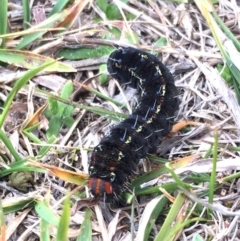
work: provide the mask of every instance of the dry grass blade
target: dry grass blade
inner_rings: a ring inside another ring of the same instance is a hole
[[[18,227],[26,217],[27,214],[28,216],[28,214],[32,209],[33,208],[29,208],[25,210],[13,219],[11,223],[10,222],[6,228],[6,240],[8,240]]]
[[[237,98],[239,103],[240,103],[240,93],[239,89],[240,79],[240,67],[239,60],[240,54],[234,44],[229,38],[230,36],[229,37],[224,34],[214,19],[212,15],[213,12],[215,12],[212,4],[206,0],[204,1],[200,1],[196,0],[195,2],[201,11],[207,22],[216,42],[226,63],[228,66],[233,76],[234,82],[234,86]]]

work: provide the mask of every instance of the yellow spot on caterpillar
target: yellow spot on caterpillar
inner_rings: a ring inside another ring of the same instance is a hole
[[[156,66],[155,67],[160,76],[162,76],[162,73],[158,65]]]
[[[158,114],[161,110],[161,105],[158,105],[156,110],[155,113]]]
[[[125,144],[127,144],[131,143],[132,137],[130,135],[127,140],[126,139]]]
[[[145,89],[143,89],[143,91],[141,93],[141,97],[144,96],[145,92]]]
[[[140,53],[138,54],[143,58],[148,59],[148,56]]]
[[[129,69],[129,73],[130,72],[132,76],[136,76],[135,72],[131,69]]]
[[[116,61],[115,66],[115,67],[121,69],[122,67],[122,65],[119,65]]]
[[[165,96],[166,90],[166,85],[163,85],[162,88],[162,96]]]
[[[141,127],[140,125],[136,131],[137,132],[141,132],[142,130],[142,126],[143,128],[142,124]]]
[[[117,161],[120,161],[124,155],[122,155],[124,154],[120,151],[119,150],[118,157]]]
[[[152,118],[149,119],[145,122],[148,124],[152,123],[153,119],[152,121]]]

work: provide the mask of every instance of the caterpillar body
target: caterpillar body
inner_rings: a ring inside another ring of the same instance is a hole
[[[171,130],[175,113],[179,106],[177,97],[178,93],[174,83],[174,79],[167,67],[158,60],[155,56],[137,49],[129,47],[122,49],[118,49],[111,54],[107,62],[108,71],[112,77],[116,79],[121,84],[127,84],[132,87],[137,89],[139,93],[139,98],[137,106],[131,115],[119,124],[112,128],[109,134],[102,138],[100,142],[94,149],[91,158],[89,169],[90,176],[89,185],[92,194],[96,197],[101,197],[116,196],[126,189],[130,177],[134,172],[136,164],[149,153],[154,153],[162,142],[162,138],[168,134]]]

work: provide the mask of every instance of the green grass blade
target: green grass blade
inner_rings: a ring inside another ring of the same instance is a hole
[[[28,29],[30,25],[30,19],[31,15],[30,8],[30,1],[28,0],[22,0],[23,10],[23,25],[24,29]]]
[[[2,140],[2,141],[13,156],[17,162],[22,160],[22,159],[18,154],[12,144],[12,143],[7,136],[1,129],[0,132],[0,140]]]
[[[45,146],[44,144],[43,146],[40,150],[37,155],[38,158],[40,159],[45,156],[48,151],[52,148],[52,145],[56,143],[58,139],[56,137],[52,136],[53,137],[49,138]]]
[[[56,2],[50,13],[49,12],[49,16],[51,16],[55,14],[56,13],[58,13],[63,10],[66,5],[71,1],[68,0],[58,0],[57,3]]]
[[[78,108],[87,110],[92,112],[101,116],[105,116],[108,118],[117,122],[120,122],[121,120],[126,118],[128,116],[125,114],[116,112],[107,110],[99,107],[95,107],[83,105],[82,104],[74,103],[68,100],[66,100],[56,95],[50,94],[49,93],[45,95],[49,96],[48,97],[59,101],[66,104],[71,105],[72,105]],[[38,92],[45,93],[44,91],[40,91]]]
[[[62,57],[69,60],[79,60],[84,59],[97,58],[101,57],[105,55],[109,55],[111,52],[115,50],[113,47],[101,46],[94,48],[85,48],[73,49],[65,48],[59,51],[61,52],[58,53],[58,57]]]
[[[108,118],[117,122],[119,122],[127,117],[127,115],[122,113],[111,111],[99,107],[95,107],[84,105],[61,98],[60,96],[48,93],[45,91],[38,89],[36,89],[37,92],[42,94],[49,98],[51,98],[53,99],[74,107],[87,110],[92,112],[101,116],[105,116]]]
[[[0,235],[0,240],[4,240],[2,241],[6,240],[6,228],[5,224],[4,215],[2,203],[1,198],[0,201],[0,232],[1,230]]]
[[[236,94],[237,95],[238,103],[240,103],[240,92],[239,88],[240,82],[240,72],[239,70],[234,64],[230,58],[228,54],[224,54],[226,55],[224,56],[227,64],[229,68],[230,69],[233,76],[233,83]]]
[[[32,141],[37,144],[41,145],[42,147],[36,156],[37,159],[40,159],[44,157],[52,147],[52,145],[56,143],[58,139],[54,136],[52,136],[52,137],[48,139],[47,143],[45,142],[43,142],[39,139],[32,133],[27,131],[28,130],[23,130],[22,133],[26,136]]]
[[[192,187],[188,184],[183,182],[182,182],[180,178],[176,175],[173,169],[170,165],[171,164],[167,163],[165,165],[167,168],[169,172],[172,176],[175,181],[179,186],[180,187],[184,188],[182,189],[188,189]]]
[[[74,109],[72,105],[68,105],[64,103],[56,101],[56,100],[49,98],[48,102],[49,102],[48,108],[46,109],[45,114],[50,120],[49,121],[49,127],[46,133],[46,135],[48,139],[52,137],[53,136],[58,136],[63,124],[68,127],[70,128],[74,122],[73,118],[72,117],[72,113]],[[63,87],[60,94],[60,97],[67,100],[68,98],[69,100],[72,95],[74,87],[72,82],[68,81]]]
[[[24,130],[22,132],[25,136],[29,137],[27,138],[29,139],[33,142],[37,144],[44,145],[44,144],[40,139],[36,137],[37,136],[32,133]]]
[[[85,88],[90,92],[96,95],[102,99],[107,100],[105,101],[109,101],[111,102],[118,106],[123,107],[125,107],[125,105],[121,103],[120,102],[113,99],[114,98],[109,97],[94,89],[89,87]]]
[[[40,240],[47,241],[51,241],[50,236],[49,223],[43,219],[42,219],[40,223]]]
[[[3,0],[1,1],[0,14],[0,35],[3,35],[7,33],[7,18],[8,4],[8,0]],[[0,48],[4,48],[5,44],[5,38],[1,38],[3,39],[0,39]]]
[[[179,193],[166,217],[164,222],[159,232],[155,238],[154,241],[164,241],[162,240],[170,241],[174,240],[175,235],[176,235],[174,230],[173,225],[175,226],[180,222],[178,221],[177,223],[177,218],[186,200],[186,196],[184,194],[180,193]]]
[[[49,241],[51,240],[50,235],[50,228],[49,221],[42,218],[40,224],[40,240],[45,241]],[[44,198],[44,203],[48,208],[50,205],[50,192],[47,192]],[[57,220],[59,218],[55,216],[55,214],[51,215]]]
[[[214,138],[213,155],[213,164],[212,168],[210,184],[209,191],[209,203],[213,203],[214,194],[216,179],[216,174],[217,162],[218,142],[218,133],[216,130],[214,134]]]
[[[155,198],[148,203],[140,220],[139,225],[139,230],[137,235],[136,240],[139,240],[148,241],[150,237],[149,236],[153,226],[154,225],[156,220],[161,212],[165,206],[167,202],[167,198],[164,196],[162,195]]]
[[[77,240],[78,241],[91,241],[92,239],[92,234],[91,219],[91,215],[92,213],[90,209],[87,209],[85,213],[84,220],[81,226],[81,233],[78,235]]]
[[[76,70],[70,66],[59,61],[57,61],[52,58],[48,57],[38,54],[33,53],[29,51],[11,50],[5,49],[1,49],[0,52],[0,61],[4,62],[8,64],[11,64],[15,66],[28,69],[33,69],[37,67],[35,66],[39,66],[47,62],[53,62],[54,60],[54,63],[46,68],[45,71],[49,71],[68,72],[76,72]]]
[[[239,172],[232,174],[225,177],[221,178],[220,182],[222,183],[227,182],[229,182],[235,179],[239,179],[240,177],[240,172]]]
[[[212,14],[216,21],[224,32],[225,32],[227,36],[231,39],[238,51],[240,51],[240,44],[236,37],[233,34],[229,29],[218,16],[216,12],[217,11],[212,11]]]
[[[45,63],[44,64],[35,68],[31,70],[27,71],[27,73],[18,80],[16,82],[14,86],[8,96],[5,102],[3,111],[0,117],[0,128],[2,127],[8,112],[11,106],[12,102],[16,95],[23,86],[25,86],[28,81],[38,73],[43,70],[47,67],[53,64],[55,61],[51,62]]]
[[[31,33],[24,36],[21,42],[17,45],[16,49],[21,49],[25,47],[29,44],[33,42],[37,39],[44,35],[47,31],[46,29],[51,28],[54,26],[55,26],[56,22],[58,22],[65,18],[66,13],[63,12],[55,14],[39,24],[31,28],[33,30],[39,29],[43,29],[43,31]]]
[[[0,175],[0,177],[3,177],[10,174],[14,172],[27,171],[40,172],[44,173],[47,171],[39,168],[27,166],[27,160],[20,160],[22,161],[15,162],[14,161],[11,165],[10,164],[8,169],[1,170]]]
[[[174,225],[170,227],[170,231],[168,235],[166,235],[164,240],[173,241],[175,241],[178,236],[178,232],[179,232],[185,227],[189,226],[192,222],[196,223],[197,222],[206,222],[207,220],[203,218],[198,217],[196,218],[191,219],[181,222],[177,222],[172,224]],[[162,239],[156,239],[153,241],[159,241]]]
[[[35,210],[37,214],[43,219],[50,224],[54,226],[58,226],[60,221],[59,217],[54,213],[50,207],[46,205],[46,203],[39,201],[38,200],[35,204]]]
[[[17,212],[17,211],[25,209],[29,207],[32,207],[36,198],[31,195],[32,196],[26,197],[21,197],[20,199],[15,197],[3,199],[2,201],[3,209],[4,214],[13,213]]]
[[[68,194],[64,202],[63,210],[58,227],[56,239],[56,241],[68,241],[68,232],[70,220],[70,197]]]
[[[240,53],[236,53],[237,49],[228,49],[228,53],[227,51],[223,44],[224,41],[225,46],[228,42],[226,41],[233,41],[227,45],[229,46],[231,43],[235,43],[236,48],[239,48],[239,44],[235,38],[234,39],[230,33],[229,37],[233,39],[232,40],[226,39],[225,35],[222,31],[217,23],[218,22],[223,29],[223,24],[221,23],[219,19],[216,18],[216,14],[214,14],[215,10],[212,4],[206,0],[195,0],[195,2],[199,9],[201,10],[202,14],[205,18],[213,36],[220,51],[229,68],[230,69],[233,76],[234,86],[237,97],[239,103],[240,105],[240,92],[239,88],[240,80],[240,70],[235,66],[237,65],[236,61],[238,61],[236,57],[233,60],[229,57],[233,55],[235,56]],[[227,34],[229,34],[229,31],[227,31]],[[212,17],[215,16],[215,19]]]

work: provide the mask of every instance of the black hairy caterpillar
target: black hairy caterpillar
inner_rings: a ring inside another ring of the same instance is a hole
[[[128,84],[139,91],[140,95],[137,106],[131,115],[119,124],[112,128],[109,134],[103,138],[93,151],[89,168],[90,177],[89,186],[92,194],[96,197],[104,197],[116,195],[125,190],[129,182],[129,178],[135,169],[135,165],[144,157],[149,153],[154,153],[163,140],[161,139],[170,132],[172,125],[175,112],[178,108],[177,90],[174,84],[174,78],[167,68],[154,56],[141,50],[130,48],[119,49],[113,52],[110,56],[107,63],[108,71],[120,84]]]

